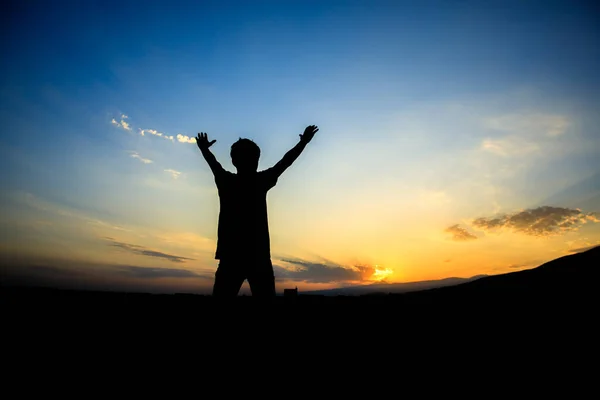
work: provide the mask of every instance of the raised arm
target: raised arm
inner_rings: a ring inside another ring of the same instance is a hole
[[[275,173],[277,177],[281,175],[298,157],[302,152],[307,144],[311,141],[317,131],[319,130],[317,126],[311,125],[306,127],[303,134],[300,134],[300,140],[292,149],[288,151],[280,161],[272,167],[273,172]]]
[[[209,149],[217,140],[208,141],[207,133],[200,132],[196,138],[197,145],[212,171],[214,175],[216,175],[224,170],[221,165],[216,158]]]

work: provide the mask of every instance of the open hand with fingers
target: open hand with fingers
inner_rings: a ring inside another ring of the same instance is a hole
[[[312,139],[317,131],[319,130],[317,126],[315,125],[310,125],[305,128],[304,133],[299,135],[300,137],[300,141],[304,143],[309,143]]]
[[[201,151],[209,148],[217,141],[215,140],[209,141],[207,135],[207,133],[201,132],[202,133],[198,133],[198,135],[196,139],[197,144]]]

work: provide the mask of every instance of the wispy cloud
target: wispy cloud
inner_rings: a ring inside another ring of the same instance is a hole
[[[118,121],[114,118],[112,118],[111,123],[117,127],[121,128],[125,130],[130,131],[132,130],[129,123],[125,120],[129,118],[127,115],[123,114],[120,117],[120,121]]]
[[[127,115],[123,114],[121,116],[121,126],[126,130],[131,131],[131,129],[130,124],[125,120],[129,118]]]
[[[12,195],[18,202],[34,209],[54,214],[59,216],[73,219],[84,222],[88,224],[117,231],[130,231],[127,228],[92,217],[74,209],[70,209],[47,201],[32,194],[27,192],[15,192]]]
[[[464,228],[460,227],[457,223],[445,229],[445,232],[452,234],[451,239],[455,241],[468,241],[477,239],[477,236],[474,235],[470,233]]]
[[[140,160],[142,163],[147,164],[154,162],[150,159],[144,158],[141,156],[136,152],[130,152],[130,156],[133,158]]]
[[[175,136],[159,131],[155,129],[149,129],[136,128],[138,132],[141,136],[153,136],[162,138],[170,141],[175,143],[175,139],[181,143],[195,143],[195,137],[191,137],[180,133]],[[120,117],[112,118],[110,123],[115,126],[123,129],[128,131],[132,131],[133,129],[132,125],[126,120],[130,118],[127,115],[123,114]]]
[[[507,214],[491,217],[481,217],[472,221],[473,227],[486,231],[507,230],[532,236],[549,236],[562,234],[566,232],[578,230],[583,224],[590,222],[600,222],[599,216],[595,213],[585,213],[578,209],[562,208],[564,207],[541,206],[541,207],[519,211],[511,214]]]
[[[181,263],[185,262],[185,260],[194,260],[190,258],[168,254],[163,252],[152,250],[140,245],[131,244],[123,242],[116,241],[111,239],[112,238],[105,237],[104,240],[108,241],[110,246],[117,247],[127,251],[131,253],[151,257],[162,258],[172,262]]]
[[[481,150],[505,157],[523,157],[537,152],[541,152],[542,148],[549,146],[553,141],[553,139],[566,133],[570,125],[570,121],[566,116],[540,113],[533,113],[529,114],[512,114],[484,119],[484,126],[496,134],[492,137],[485,138],[480,145]]]
[[[173,179],[178,179],[181,174],[181,172],[173,169],[165,169],[164,171],[168,173],[172,176]]]
[[[437,206],[443,205],[451,202],[450,196],[444,191],[439,190],[435,191],[434,189],[430,191],[423,191],[421,194],[421,198],[426,202],[432,205]]]
[[[503,157],[518,156],[524,156],[539,151],[539,147],[537,144],[518,137],[508,137],[501,139],[489,139],[491,138],[484,139],[481,145],[481,149]]]
[[[515,113],[486,119],[485,124],[488,128],[513,134],[532,136],[541,136],[554,137],[562,135],[566,132],[569,127],[570,123],[569,119],[563,115],[559,115],[539,113]]]
[[[188,249],[194,249],[198,251],[204,251],[212,253],[214,252],[215,244],[215,240],[189,232],[168,232],[160,231],[153,234],[154,237],[166,243],[171,247],[175,246]]]

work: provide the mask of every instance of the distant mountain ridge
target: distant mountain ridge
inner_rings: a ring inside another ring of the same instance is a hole
[[[455,285],[472,281],[488,275],[479,275],[468,278],[453,277],[436,280],[432,280],[400,283],[377,283],[366,285],[358,285],[339,288],[308,291],[302,291],[301,294],[313,295],[336,296],[350,296],[405,293],[416,291]]]

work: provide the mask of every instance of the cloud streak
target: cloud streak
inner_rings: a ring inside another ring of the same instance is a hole
[[[153,136],[158,137],[174,142],[176,141],[180,143],[195,143],[196,141],[194,136],[188,136],[180,133],[174,136],[154,129],[148,129],[136,128],[139,134],[144,137]],[[123,129],[127,131],[133,131],[132,125],[127,121],[126,121],[129,117],[123,113],[120,117],[114,118],[111,119],[111,124],[119,128]]]
[[[145,133],[148,133],[155,136],[164,138],[165,139],[172,141],[174,141],[174,137],[172,135],[168,135],[166,134],[153,129],[139,129],[140,135],[145,137]]]
[[[141,156],[136,152],[131,152],[130,156],[133,158],[137,159],[143,163],[146,164],[153,163],[153,161],[149,159],[145,158],[144,158]]]
[[[481,149],[488,152],[504,157],[519,156],[525,156],[539,151],[539,146],[535,143],[529,142],[521,138],[509,137],[501,139],[491,139],[489,138],[482,141]]]
[[[445,229],[445,233],[449,233],[452,235],[451,239],[455,241],[463,242],[477,239],[477,236],[474,235],[470,233],[464,228],[460,227],[457,223]]]
[[[143,267],[137,266],[115,266],[115,272],[130,277],[146,279],[175,278],[197,278],[202,276],[194,272],[185,269],[167,268]]]
[[[211,292],[214,275],[214,270],[208,269],[189,270],[181,268],[162,268],[76,260],[25,256],[16,258],[0,254],[0,269],[3,279],[7,284],[83,290],[106,290],[124,292],[162,293],[190,293],[203,292],[207,294]]]
[[[545,236],[560,235],[570,231],[576,231],[584,224],[592,222],[600,222],[597,213],[585,213],[578,209],[573,209],[561,207],[543,206],[533,209],[527,209],[510,214],[506,214],[493,217],[481,217],[472,221],[472,226],[485,231],[490,231],[507,230],[532,236]]]
[[[499,133],[501,137],[490,137],[483,140],[480,147],[484,151],[503,157],[519,157],[530,156],[536,153],[543,154],[542,150],[555,140],[557,137],[562,136],[566,133],[570,125],[570,121],[566,116],[540,113],[532,113],[530,114],[512,114],[485,119],[483,123],[485,127],[493,131],[495,136]]]
[[[566,116],[552,114],[536,113],[522,114],[510,114],[492,118],[488,118],[485,122],[486,127],[491,129],[515,134],[524,135],[541,136],[554,137],[562,135],[569,129],[570,121]]]
[[[116,241],[110,238],[103,238],[109,242],[109,246],[117,247],[131,253],[150,257],[161,258],[165,259],[172,262],[178,263],[182,263],[188,260],[193,260],[195,259],[179,256],[173,255],[166,253],[149,249],[143,246],[121,242]]]
[[[173,169],[165,169],[164,171],[168,173],[172,176],[173,179],[178,179],[181,174],[182,174],[181,172]]]

